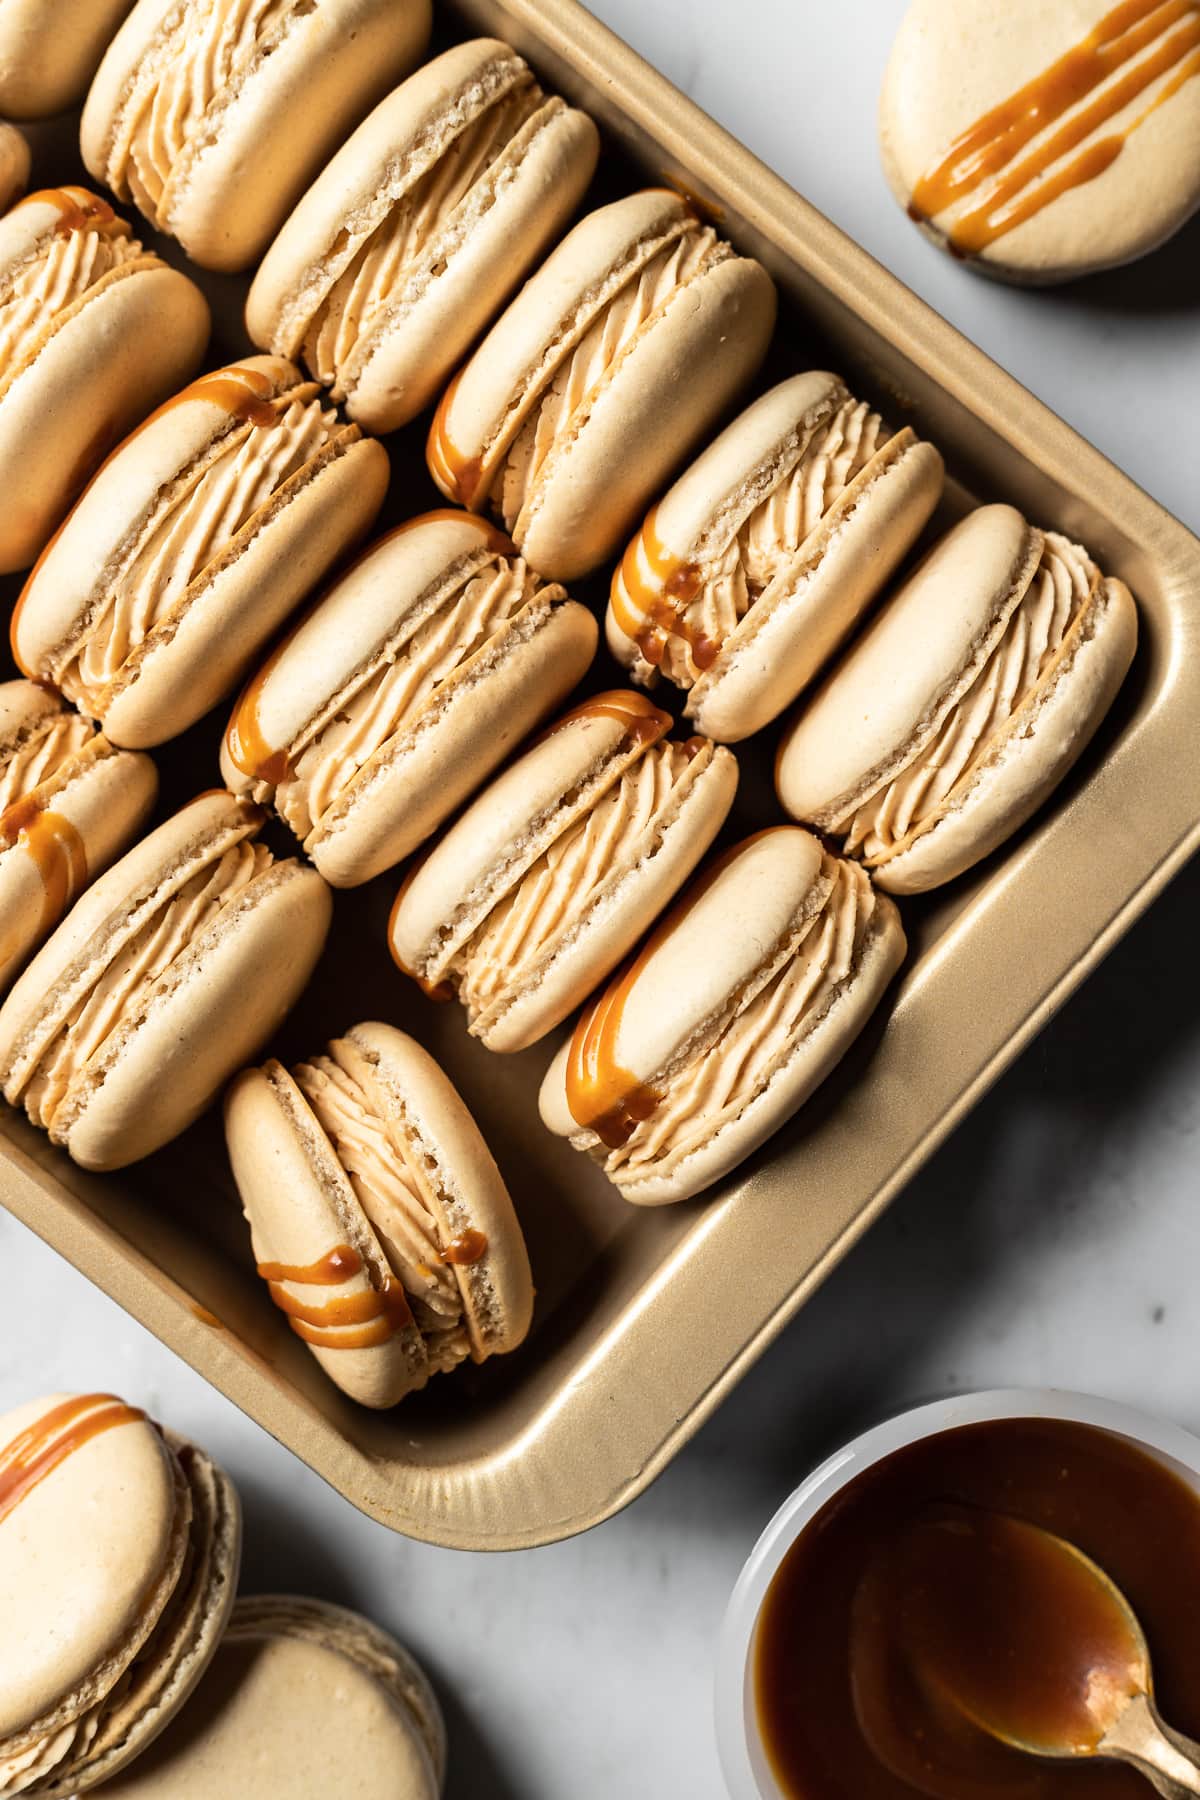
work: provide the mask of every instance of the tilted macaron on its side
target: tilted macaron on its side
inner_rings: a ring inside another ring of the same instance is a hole
[[[571,712],[484,790],[416,868],[398,896],[388,931],[393,958],[425,988],[455,990],[468,1012],[471,1032],[495,1051],[525,1049],[561,1021],[606,977],[673,897],[716,836],[733,802],[739,773],[734,755],[704,739],[670,741],[673,719],[636,692],[618,691],[596,695]]]
[[[583,677],[599,636],[592,613],[537,577],[495,527],[467,513],[445,511],[419,516],[373,544],[284,640],[245,689],[230,720],[221,754],[221,776],[233,790],[273,804],[333,886],[356,886],[399,861],[431,834]]]
[[[23,134],[14,126],[0,119],[0,212],[6,210],[27,188],[31,164],[29,146]]]
[[[491,507],[532,565],[548,576],[566,580],[589,572],[614,553],[646,504],[752,375],[766,351],[776,312],[775,287],[761,265],[738,254],[674,192],[650,189],[600,208],[577,224],[515,298],[444,393],[429,436],[428,459],[433,477],[447,497],[479,511]]]
[[[31,681],[0,682],[0,991],[8,985],[21,966],[91,880],[120,855],[145,822],[157,793],[157,773],[149,756],[116,749],[58,697]]]
[[[42,118],[62,111],[82,97],[107,45],[130,6],[132,0],[4,0],[0,7],[0,113],[19,119]]]
[[[207,303],[194,283],[143,248],[106,202],[82,188],[69,187],[32,193],[0,218],[0,494],[0,573],[31,565],[77,493],[111,445],[194,371],[203,353],[210,325]]]
[[[242,1072],[225,1102],[226,1139],[250,1229],[256,1263],[274,1301],[329,1375],[349,1396],[370,1407],[390,1407],[439,1372],[515,1349],[528,1334],[534,1288],[525,1243],[507,1189],[476,1124],[448,1078],[420,1045],[388,1024],[355,1025],[321,1054],[289,1071],[276,1061]]]
[[[981,273],[1024,284],[1060,282],[1130,261],[1158,247],[1200,207],[1200,13],[1195,5],[1141,0],[911,0],[895,39],[880,98],[879,129],[884,171],[897,199],[931,239]]]
[[[196,264],[217,270],[241,270],[261,255],[312,177],[367,112],[418,60],[429,37],[430,0],[138,0],[100,65],[83,110],[80,145],[86,168],[123,200],[134,202],[156,228],[177,238]]]
[[[20,1406],[0,1418],[0,1590],[5,1596],[6,1622],[0,1637],[0,1793],[60,1800],[95,1788],[139,1755],[188,1698],[217,1647],[233,1606],[240,1558],[241,1524],[239,1500],[229,1478],[202,1450],[157,1427],[143,1412],[108,1394],[54,1395]]]
[[[528,66],[508,45],[486,38],[458,45],[423,67],[378,105],[317,178],[276,238],[255,276],[245,309],[249,335],[262,348],[302,361],[356,420],[372,431],[393,431],[433,401],[450,374],[523,277],[566,224],[588,185],[598,156],[598,132],[587,115],[542,92]]]
[[[830,854],[809,832],[783,825],[745,841],[701,876],[626,969],[589,1005],[546,1073],[539,1106],[545,1125],[594,1158],[627,1201],[650,1206],[688,1199],[728,1174],[790,1117],[836,1064],[870,1017],[905,955],[905,939],[897,911],[857,865]]]
[[[257,1594],[239,1599],[217,1654],[183,1718],[108,1790],[113,1800],[240,1800],[256,1792],[299,1800],[439,1800],[446,1763],[446,1729],[435,1694],[415,1659],[386,1632],[356,1613],[316,1599]]]
[[[167,403],[113,453],[68,517],[27,581],[12,621],[13,655],[25,673],[56,685],[118,744],[145,748],[175,736],[227,694],[296,604],[369,526],[385,494],[390,465],[383,447],[340,419],[319,388],[283,358],[251,357],[202,377]]]
[[[178,1135],[203,1111],[229,1076],[261,1047],[299,996],[320,954],[331,918],[331,894],[317,873],[295,860],[275,861],[266,847],[252,841],[264,820],[260,810],[221,791],[199,797],[140,841],[89,888],[19,978],[0,1008],[0,1081],[4,1094],[86,1168],[115,1170],[140,1159]]]
[[[1085,549],[1058,533],[1037,531],[1010,505],[988,505],[969,514],[932,549],[800,711],[782,741],[777,762],[778,794],[787,812],[843,839],[845,850],[868,866],[879,885],[898,893],[923,891],[959,875],[1003,842],[1046,799],[1088,743],[1110,705],[1133,659],[1137,638],[1137,608],[1122,581],[1104,577]]]
[[[639,682],[652,683],[659,674],[688,691],[686,714],[704,732],[724,742],[740,741],[774,719],[818,673],[922,531],[942,493],[943,465],[939,453],[907,428],[894,433],[867,404],[854,398],[837,376],[815,372],[792,377],[755,401],[686,471],[651,512],[614,574],[607,617],[608,648]]]

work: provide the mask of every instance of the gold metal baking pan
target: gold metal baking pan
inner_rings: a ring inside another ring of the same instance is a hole
[[[383,1015],[416,1031],[444,1061],[493,1142],[526,1224],[540,1292],[536,1327],[522,1353],[440,1379],[393,1413],[373,1416],[340,1398],[272,1307],[254,1274],[214,1115],[169,1150],[113,1179],[83,1176],[10,1110],[0,1108],[0,1194],[5,1204],[366,1513],[419,1539],[475,1549],[526,1546],[558,1539],[601,1521],[640,1491],[708,1415],[852,1243],[1165,884],[1200,839],[1200,660],[1194,653],[1200,543],[571,0],[457,0],[443,35],[487,31],[509,39],[556,87],[592,111],[608,133],[603,187],[674,181],[716,208],[726,231],[768,263],[786,296],[772,376],[825,365],[940,444],[953,476],[949,512],[978,497],[1014,500],[1035,521],[1076,535],[1138,595],[1145,632],[1136,667],[1114,718],[1064,794],[1015,844],[937,902],[905,907],[914,953],[889,1013],[791,1128],[709,1201],[650,1213],[627,1207],[584,1160],[541,1130],[533,1097],[551,1048],[496,1058],[466,1038],[458,1008],[433,1008],[392,971],[383,940],[394,879],[338,896],[332,948],[279,1049],[296,1056],[358,1018]],[[208,719],[163,754],[164,788],[172,804],[214,781],[219,721]],[[419,432],[392,440],[396,518],[436,503],[421,464]],[[770,733],[745,764],[738,831],[771,819]],[[208,281],[224,329],[216,354],[239,354],[242,282]]]

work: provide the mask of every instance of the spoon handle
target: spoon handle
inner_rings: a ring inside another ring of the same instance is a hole
[[[1137,1769],[1166,1800],[1187,1800],[1187,1796],[1200,1796],[1200,1745],[1167,1727],[1160,1719],[1148,1694],[1138,1694],[1133,1699],[1099,1745],[1099,1754],[1121,1759]]]

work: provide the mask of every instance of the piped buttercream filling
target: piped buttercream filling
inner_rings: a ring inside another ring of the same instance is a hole
[[[829,887],[823,906],[810,920],[794,948],[764,985],[749,989],[713,1043],[667,1077],[665,1096],[649,1117],[637,1124],[625,1145],[607,1150],[590,1131],[578,1141],[602,1161],[605,1171],[618,1187],[665,1173],[734,1121],[764,1090],[807,1033],[819,1022],[857,966],[877,901],[869,879],[861,867],[826,854],[820,879]]]
[[[20,740],[0,766],[0,818],[9,806],[58,774],[67,763],[93,739],[93,726],[76,713],[63,711],[49,716]]]
[[[335,399],[345,399],[347,377],[353,379],[353,365],[361,363],[377,329],[386,322],[389,302],[404,285],[456,209],[502,154],[506,146],[544,101],[539,87],[528,81],[504,94],[461,132],[438,159],[399,200],[361,246],[324,297],[304,332],[302,357],[315,378],[332,387]]]
[[[271,864],[272,858],[266,847],[244,840],[224,850],[173,893],[114,955],[63,1020],[43,1052],[21,1096],[31,1120],[50,1131],[73,1082],[125,1022],[139,1015],[153,986],[221,912],[238,898],[251,881]]]
[[[691,760],[684,745],[666,741],[652,746],[579,818],[568,827],[489,914],[447,971],[473,1021],[529,982],[552,941],[565,939],[587,916],[601,887],[616,869],[632,865],[636,849],[671,802]]]
[[[429,1171],[425,1156],[399,1126],[381,1116],[335,1040],[327,1054],[295,1068],[293,1077],[324,1130],[383,1249],[394,1277],[401,1283],[426,1346],[431,1372],[449,1371],[470,1354],[461,1290],[453,1267],[445,1263],[429,1185]]]
[[[288,479],[314,459],[338,429],[338,416],[306,387],[279,401],[273,424],[240,422],[215,441],[179,479],[165,488],[134,542],[128,546],[87,624],[86,634],[55,677],[62,692],[85,711],[100,715],[106,691],[136,650],[182,601],[190,583],[226,551],[237,535]]]
[[[1059,534],[1047,532],[1040,564],[1001,637],[965,694],[952,706],[934,736],[909,762],[852,810],[830,824],[845,837],[846,850],[876,868],[904,851],[919,833],[930,828],[956,800],[1054,668],[1070,632],[1096,591],[1101,573],[1082,548]]]
[[[695,222],[648,260],[635,279],[626,283],[611,299],[555,373],[507,453],[495,490],[507,529],[519,532],[519,522],[530,503],[551,452],[572,437],[606,383],[642,333],[653,326],[686,286],[712,266],[736,254],[710,227]]]
[[[469,571],[407,639],[393,646],[379,666],[363,670],[293,749],[288,772],[275,790],[274,805],[281,816],[302,841],[315,828],[367,763],[397,737],[411,728],[438,688],[541,591],[542,584],[522,560],[495,553]]]
[[[116,134],[108,152],[107,182],[118,194],[131,194],[141,211],[160,228],[166,224],[161,208],[178,160],[191,143],[203,136],[207,110],[253,62],[272,48],[298,10],[294,0],[187,0],[176,6],[140,61],[120,113]]]
[[[27,358],[53,320],[114,269],[144,254],[143,248],[120,221],[109,221],[53,234],[39,245],[35,254],[9,272],[0,290],[0,382],[19,367]]]

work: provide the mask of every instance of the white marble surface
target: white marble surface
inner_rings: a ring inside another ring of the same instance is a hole
[[[715,1632],[736,1570],[765,1519],[819,1454],[882,1412],[953,1387],[1046,1382],[1110,1393],[1200,1428],[1194,1271],[1200,1263],[1200,982],[1185,946],[1200,899],[1200,870],[1188,871],[962,1129],[657,1485],[625,1514],[575,1543],[507,1557],[463,1556],[409,1544],[361,1518],[24,1230],[0,1215],[6,1320],[0,1331],[0,1406],[37,1389],[101,1384],[126,1392],[209,1445],[236,1475],[246,1499],[248,1585],[312,1590],[368,1610],[403,1636],[427,1662],[446,1703],[452,1734],[451,1800],[718,1800],[722,1790],[711,1737],[710,1664]],[[1025,295],[978,282],[927,247],[894,207],[875,164],[874,96],[901,0],[858,0],[839,8],[792,0],[597,0],[596,10],[812,199],[1189,522],[1200,528],[1200,223],[1152,261],[1065,294]]]

